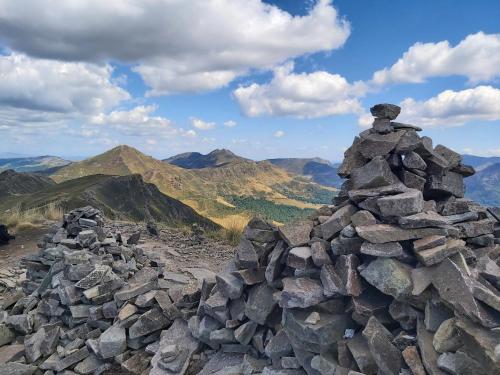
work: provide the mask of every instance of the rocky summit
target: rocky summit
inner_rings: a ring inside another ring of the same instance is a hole
[[[22,259],[28,271],[20,289],[14,287],[3,295],[0,330],[0,374],[180,374],[351,375],[500,374],[500,228],[498,208],[485,208],[464,197],[464,178],[474,172],[457,153],[441,145],[433,146],[431,138],[418,136],[418,126],[394,122],[401,108],[388,104],[379,104],[370,109],[375,118],[372,128],[362,132],[347,151],[338,174],[346,179],[333,205],[322,207],[311,218],[277,227],[257,218],[250,221],[233,260],[221,274],[204,278],[197,289],[188,293],[169,284],[161,263],[149,258],[136,245],[139,238],[134,235],[125,242],[116,234],[103,229],[101,213],[90,206],[73,211],[43,240],[39,254]]]

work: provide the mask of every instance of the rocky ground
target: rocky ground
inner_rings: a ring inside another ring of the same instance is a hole
[[[183,274],[188,285],[193,286],[205,275],[221,271],[223,267],[234,256],[234,247],[207,237],[201,240],[194,238],[192,234],[175,228],[162,227],[157,235],[151,235],[143,224],[119,221],[107,222],[106,227],[116,233],[121,233],[126,240],[134,233],[141,232],[139,245],[152,258],[159,258],[165,265],[165,269],[170,272]],[[50,223],[38,228],[23,231],[16,234],[16,239],[0,247],[0,294],[5,289],[14,287],[25,279],[26,269],[20,265],[20,259],[24,256],[38,252],[37,244],[45,233],[49,231]]]

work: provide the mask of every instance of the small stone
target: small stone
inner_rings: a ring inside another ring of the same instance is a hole
[[[372,123],[373,129],[374,131],[381,134],[386,134],[391,132],[395,129],[391,126],[391,122],[389,119],[375,118],[373,124]]]
[[[357,210],[356,206],[350,205],[346,205],[338,210],[326,221],[321,225],[321,230],[323,239],[328,240],[338,233],[351,222],[351,217]]]
[[[314,325],[317,324],[320,320],[320,315],[318,312],[314,311],[306,318],[305,323]]]
[[[290,247],[296,247],[306,245],[309,241],[311,232],[313,228],[313,222],[310,220],[299,220],[287,224],[279,228],[280,234]]]
[[[380,244],[373,244],[369,242],[365,241],[362,245],[360,251],[363,254],[379,257],[399,257],[403,255],[403,248],[399,242],[391,242]]]
[[[130,245],[137,245],[139,242],[141,234],[140,232],[134,232],[127,240],[127,244]]]

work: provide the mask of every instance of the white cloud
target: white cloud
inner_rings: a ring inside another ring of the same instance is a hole
[[[374,73],[372,82],[378,85],[407,82],[412,83],[420,83],[431,77],[458,75],[467,77],[470,82],[490,81],[500,76],[500,34],[486,34],[482,32],[469,35],[455,46],[451,46],[447,40],[436,43],[417,43],[410,47],[396,63],[389,68],[385,68]]]
[[[138,106],[128,110],[116,110],[106,114],[102,113],[92,117],[91,122],[94,125],[109,126],[123,134],[129,136],[167,137],[182,136],[191,137],[196,136],[196,132],[189,130],[187,131],[181,128],[175,128],[170,120],[161,116],[154,116],[153,114],[158,108],[154,105],[148,106]]]
[[[160,1],[124,0],[73,0],[69,1],[49,0],[0,0],[0,40],[14,50],[21,51],[33,56],[70,61],[116,61],[135,64],[134,70],[139,73],[151,89],[150,94],[155,95],[176,92],[196,92],[223,87],[240,75],[245,74],[252,69],[268,69],[291,58],[307,54],[339,48],[344,44],[350,33],[350,24],[340,17],[329,0],[319,0],[305,16],[293,16],[273,5],[267,4],[260,0],[178,0]]]
[[[289,116],[301,118],[313,118],[334,115],[363,112],[358,98],[366,93],[366,85],[361,82],[351,84],[343,77],[337,74],[332,74],[325,71],[317,71],[310,73],[293,73],[294,63],[288,63],[275,69],[273,78],[269,83],[260,85],[255,83],[245,87],[240,87],[232,92],[245,116],[254,117],[263,115],[280,116]]]
[[[223,123],[225,127],[227,127],[231,128],[236,126],[237,124],[236,122],[232,120],[228,120]]]
[[[191,125],[197,129],[202,130],[210,130],[216,127],[214,122],[207,122],[201,119],[195,117],[191,117],[190,119]]]
[[[66,127],[69,122],[79,121],[87,117],[110,109],[122,101],[131,98],[127,92],[112,82],[112,68],[108,65],[99,66],[87,63],[74,63],[32,58],[21,54],[13,53],[9,55],[0,56],[0,130],[7,130],[22,131],[30,133],[44,131],[48,129],[54,130]]]
[[[405,99],[399,104],[402,109],[397,121],[412,123],[419,126],[428,127],[459,126],[471,121],[493,121],[500,120],[500,89],[489,86],[479,86],[474,88],[459,91],[447,90],[442,92],[436,96],[426,100],[420,101],[409,98]],[[359,117],[359,124],[363,126],[371,125],[373,119],[369,114],[365,114]]]
[[[274,134],[274,137],[279,138],[283,137],[285,134],[285,132],[281,130],[277,130]]]

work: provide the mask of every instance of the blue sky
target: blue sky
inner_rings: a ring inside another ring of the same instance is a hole
[[[488,156],[500,154],[500,3],[494,0],[378,1],[251,1],[240,0],[175,2],[126,0],[102,3],[96,0],[72,0],[73,6],[54,6],[54,0],[0,0],[0,151],[28,154],[54,154],[69,157],[94,155],[120,144],[128,144],[154,156],[163,158],[185,151],[208,152],[216,148],[228,148],[243,156],[258,159],[274,157],[320,157],[339,161],[355,135],[370,125],[369,106],[381,102],[400,103],[403,109],[400,119],[424,127],[424,134],[461,152]],[[27,6],[34,11],[32,16],[23,11]]]

